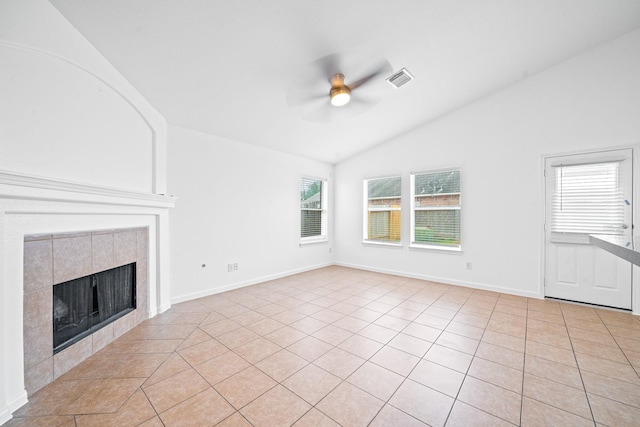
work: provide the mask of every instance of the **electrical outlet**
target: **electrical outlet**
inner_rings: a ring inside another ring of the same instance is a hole
[[[472,270],[472,263],[470,262],[466,262],[466,269],[468,270]]]
[[[233,270],[233,264],[228,264],[228,272],[232,272]]]
[[[234,263],[233,266],[233,270],[236,271],[238,270],[238,263]]]

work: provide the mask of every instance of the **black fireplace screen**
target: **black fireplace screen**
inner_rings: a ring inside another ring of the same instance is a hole
[[[53,350],[54,354],[96,331],[136,308],[136,282],[135,277],[136,263],[126,265],[55,285],[53,289]]]

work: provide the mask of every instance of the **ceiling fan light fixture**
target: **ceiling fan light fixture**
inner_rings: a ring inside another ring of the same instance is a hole
[[[346,105],[350,100],[350,89],[346,86],[341,86],[339,87],[335,87],[331,89],[330,94],[330,98],[332,106],[338,107]]]

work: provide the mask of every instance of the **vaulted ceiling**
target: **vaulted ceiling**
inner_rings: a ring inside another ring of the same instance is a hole
[[[640,0],[365,0],[187,0],[50,0],[72,25],[110,61],[171,124],[322,161],[335,163],[524,79],[584,51],[640,28]],[[330,106],[328,72],[341,71],[348,85],[388,63],[388,68],[353,91],[352,103],[337,108]],[[405,66],[415,79],[398,89],[385,82],[385,78]]]

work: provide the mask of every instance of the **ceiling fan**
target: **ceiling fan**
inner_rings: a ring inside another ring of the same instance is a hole
[[[287,93],[287,101],[290,106],[298,111],[304,120],[319,122],[324,122],[354,117],[365,112],[377,104],[389,88],[385,85],[385,78],[391,71],[391,65],[386,59],[374,58],[369,55],[361,53],[349,53],[347,54],[334,54],[323,57],[309,64],[297,73],[297,77],[291,85]]]

